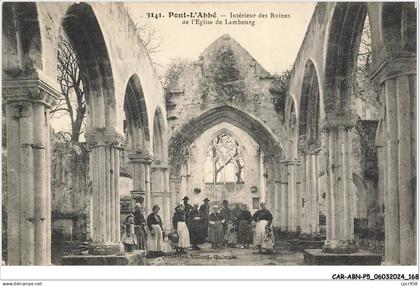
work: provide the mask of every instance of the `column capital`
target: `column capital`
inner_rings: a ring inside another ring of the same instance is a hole
[[[160,165],[154,164],[151,165],[151,169],[152,171],[156,171],[160,170],[163,171],[167,171],[168,169],[168,165],[164,164]]]
[[[145,194],[144,190],[136,189],[135,190],[131,190],[130,193],[133,198],[142,197],[146,196],[145,195]]]
[[[387,80],[390,79],[406,75],[416,75],[416,54],[412,52],[406,51],[401,51],[401,49],[396,46],[392,45],[388,45],[381,51],[377,58],[378,58],[374,67],[370,70],[369,74],[369,78],[374,80],[380,85]]]
[[[58,84],[51,80],[47,77],[41,73],[39,73],[37,78],[27,78],[5,79],[2,80],[2,88],[3,104],[19,103],[24,102],[39,103],[44,105],[49,108],[54,105],[56,101],[62,95],[58,90]]]
[[[299,136],[299,140],[297,148],[298,149],[298,153],[307,154],[317,154],[322,150],[322,146],[320,142],[311,142],[313,143],[308,142],[308,137],[307,139],[306,135],[301,135],[303,136]]]
[[[294,159],[287,159],[289,160],[284,160],[280,161],[280,163],[288,166],[291,165],[298,165],[302,162],[300,160]]]
[[[124,141],[124,137],[120,134],[113,128],[101,128],[87,127],[85,133],[85,138],[87,143],[93,148],[101,146],[120,148],[122,149],[122,145]]]
[[[167,192],[161,191],[153,192],[152,190],[151,195],[153,197],[171,197],[171,192]]]
[[[148,164],[150,165],[153,161],[153,154],[152,154],[147,150],[143,150],[143,152],[139,152],[131,153],[128,154],[129,163],[137,163]]]
[[[328,132],[332,129],[336,129],[342,127],[346,129],[350,129],[354,127],[355,126],[358,119],[358,118],[357,114],[350,114],[346,115],[327,115],[326,119],[322,122],[321,127],[321,129],[326,131]]]
[[[175,176],[171,175],[169,178],[169,181],[175,183],[180,183],[181,180],[180,177]]]

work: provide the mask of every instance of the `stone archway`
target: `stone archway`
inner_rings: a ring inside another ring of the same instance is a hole
[[[171,203],[172,195],[169,189],[168,157],[167,132],[167,125],[164,116],[163,110],[159,105],[155,111],[153,119],[153,148],[154,160],[151,166],[151,205],[159,205],[161,208],[161,215],[163,224],[165,231],[169,231],[171,225],[172,207],[176,202]]]
[[[120,252],[120,233],[119,186],[120,164],[120,147],[123,141],[123,136],[115,131],[116,118],[115,105],[115,96],[112,67],[101,29],[91,5],[84,3],[70,5],[62,21],[62,27],[72,45],[79,63],[81,72],[85,77],[83,82],[88,110],[87,115],[87,124],[85,134],[86,141],[90,147],[90,168],[92,172],[92,234],[91,254],[102,253],[112,254]]]
[[[322,251],[336,253],[351,253],[359,251],[354,238],[353,190],[352,175],[352,130],[355,125],[357,118],[352,109],[352,76],[356,61],[361,36],[367,11],[367,3],[336,3],[333,11],[327,36],[324,93],[324,110],[326,117],[321,127],[326,134],[328,150],[327,170],[329,183],[328,191],[326,192],[327,210],[326,240]],[[373,52],[376,52],[377,42],[372,38]]]
[[[265,156],[267,173],[265,173],[266,187],[268,191],[264,192],[260,200],[270,202],[269,208],[273,209],[275,226],[279,224],[278,218],[283,217],[284,221],[284,229],[287,223],[287,197],[282,198],[284,202],[283,207],[279,205],[280,200],[281,188],[286,188],[283,192],[287,192],[287,173],[283,168],[283,180],[280,179],[280,165],[285,165],[285,153],[281,144],[274,134],[260,121],[245,113],[231,106],[218,106],[203,113],[187,123],[176,132],[170,141],[169,149],[170,153],[171,191],[179,191],[180,187],[180,176],[184,153],[184,148],[191,145],[198,136],[210,128],[224,122],[232,124],[247,133],[261,148]],[[270,196],[269,201],[267,196]]]
[[[297,144],[298,152],[301,164],[301,169],[303,173],[302,186],[302,234],[306,237],[313,235],[318,235],[320,231],[319,218],[320,185],[319,178],[319,160],[321,148],[320,131],[320,95],[318,73],[313,63],[310,59],[306,62],[305,66],[300,99],[298,119],[299,123],[298,128],[299,139]]]
[[[137,199],[141,197],[144,198],[146,213],[151,210],[150,181],[150,166],[153,160],[153,155],[150,144],[149,116],[140,79],[136,73],[129,78],[126,87],[124,101],[124,108],[126,116],[125,126],[128,142],[127,148],[129,164],[133,181],[133,189],[131,192],[133,198]]]
[[[22,63],[18,69],[28,66],[26,76],[36,72],[35,79],[24,78],[5,81],[3,85],[6,89],[12,91],[18,86],[26,87],[29,92],[23,94],[19,99],[13,91],[9,100],[5,100],[7,114],[11,115],[8,125],[12,127],[14,122],[30,124],[33,131],[22,137],[18,128],[11,128],[8,136],[8,151],[16,163],[22,152],[31,160],[20,161],[20,168],[28,171],[20,173],[28,182],[22,190],[17,192],[19,196],[12,195],[8,205],[10,213],[8,234],[9,238],[8,257],[9,264],[40,265],[50,264],[51,250],[51,208],[49,126],[47,111],[53,99],[59,96],[52,87],[56,86],[39,71],[30,70],[38,64],[42,66],[43,62],[36,62],[36,58],[41,59],[41,42],[34,46],[35,41],[29,41],[16,37],[16,43],[27,45],[27,51],[32,56],[21,58],[27,60],[33,58],[35,62]],[[85,137],[92,147],[91,162],[93,166],[99,166],[93,174],[93,211],[92,216],[94,223],[92,231],[93,251],[100,245],[107,244],[106,248],[113,252],[119,251],[119,213],[109,201],[118,197],[118,184],[119,164],[115,162],[119,152],[115,145],[119,145],[121,137],[115,131],[115,104],[112,72],[106,46],[98,23],[91,7],[87,4],[74,4],[67,11],[63,21],[63,27],[73,44],[82,69],[87,76],[86,84],[89,119]],[[28,14],[31,6],[12,4],[10,7],[16,18]],[[21,150],[12,147],[18,142],[28,142],[28,147]],[[11,116],[16,112],[22,113],[24,110],[29,116]],[[37,39],[37,33],[31,33],[25,30],[25,34]],[[10,180],[9,188],[20,190]],[[30,149],[33,144],[39,146],[35,152]],[[37,19],[36,8],[32,12],[33,19]],[[36,25],[31,27],[27,25],[28,29],[37,31]],[[27,222],[19,222],[19,218],[28,218]],[[13,170],[13,160],[7,168]],[[15,181],[13,171],[9,177]],[[33,49],[39,50],[39,54],[32,52]],[[33,178],[45,178],[45,180],[37,180]],[[12,225],[22,225],[19,229]],[[23,125],[24,131],[30,128]],[[24,14],[16,10],[24,10]],[[102,194],[105,189],[106,197]],[[20,215],[21,210],[26,210]]]
[[[3,6],[7,15],[3,29],[3,37],[11,55],[10,62],[6,60],[4,68],[3,87],[3,103],[5,107],[7,135],[7,189],[12,190],[7,193],[7,241],[8,261],[9,265],[43,265],[51,263],[51,203],[50,172],[50,142],[49,125],[47,113],[51,105],[59,95],[55,82],[51,82],[45,75],[35,69],[42,67],[40,56],[42,49],[37,7],[34,3],[24,6],[17,3],[8,3]],[[20,23],[21,31],[25,31],[25,35],[17,34],[13,23]]]
[[[351,166],[351,131],[357,120],[351,109],[353,100],[351,92],[352,74],[354,68],[356,55],[366,14],[370,15],[372,34],[372,48],[374,60],[369,76],[378,84],[384,110],[377,136],[388,134],[386,138],[377,138],[379,159],[379,182],[385,189],[385,250],[386,264],[415,264],[415,234],[413,219],[411,180],[415,165],[413,154],[413,139],[415,120],[412,110],[415,100],[415,86],[413,81],[416,74],[414,64],[416,56],[413,50],[414,32],[414,18],[407,16],[415,13],[414,5],[406,3],[367,4],[363,3],[336,3],[331,18],[326,50],[325,87],[324,98],[326,118],[322,125],[328,137],[328,169],[330,185],[328,192],[327,240],[323,250],[329,252],[348,253],[358,250],[353,238],[353,221],[349,205],[339,203],[344,201],[342,195],[350,203],[352,179],[351,169],[345,166]]]
[[[414,187],[416,172],[416,124],[417,120],[415,108],[416,104],[416,53],[415,49],[416,41],[416,9],[413,3],[382,3],[380,13],[380,38],[383,42],[381,53],[378,57],[371,73],[378,85],[381,100],[384,107],[381,119],[378,126],[376,139],[377,145],[379,172],[379,186],[383,186],[384,192],[385,222],[385,263],[393,265],[397,264],[412,265],[416,263],[416,249],[415,206],[411,203],[415,197],[412,191]]]
[[[300,234],[302,230],[302,195],[306,190],[304,182],[304,178],[301,174],[302,164],[302,160],[297,152],[299,135],[298,114],[296,108],[296,100],[292,95],[288,94],[285,105],[286,130],[288,135],[288,141],[287,152],[288,158],[285,162],[287,167],[287,199],[288,203],[287,228],[289,238],[293,238]]]

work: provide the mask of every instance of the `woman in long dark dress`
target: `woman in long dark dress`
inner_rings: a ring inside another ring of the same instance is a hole
[[[256,223],[255,232],[254,244],[255,244],[261,253],[262,249],[262,244],[266,236],[266,227],[269,227],[271,230],[271,224],[273,219],[272,215],[269,210],[266,209],[266,206],[264,202],[261,202],[260,205],[261,209],[254,213],[253,218]]]
[[[246,205],[244,205],[242,210],[239,215],[237,219],[239,223],[238,232],[238,236],[237,240],[238,244],[242,244],[242,248],[249,248],[249,245],[253,243],[253,235],[251,221],[252,223],[252,216],[248,209]]]
[[[203,226],[203,221],[200,214],[198,210],[198,204],[194,204],[194,207],[189,216],[187,220],[187,226],[189,230],[190,236],[190,241],[192,245],[192,249],[195,250],[200,250],[201,248],[197,246],[205,242],[205,236]]]
[[[145,250],[146,248],[146,242],[147,236],[145,228],[146,222],[146,220],[143,214],[143,208],[142,208],[140,203],[136,203],[134,207],[133,216],[134,214],[134,229],[138,242],[138,249],[141,250]]]
[[[155,257],[163,255],[163,229],[161,217],[158,214],[160,209],[158,205],[154,205],[152,209],[152,213],[147,217],[147,248],[149,257]]]
[[[186,218],[185,207],[183,204],[179,204],[175,209],[175,211],[173,219],[173,226],[177,233],[178,233],[178,238],[179,236],[177,247],[177,251],[184,253],[186,248],[190,247],[190,238],[188,229],[186,223]]]
[[[222,218],[218,207],[214,207],[214,211],[210,214],[209,218],[208,233],[208,239],[211,244],[212,244],[212,248],[217,248],[221,244],[224,242],[224,236]]]

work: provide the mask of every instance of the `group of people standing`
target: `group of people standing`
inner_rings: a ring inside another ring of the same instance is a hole
[[[211,243],[212,248],[218,248],[224,245],[228,247],[235,247],[239,244],[241,248],[249,248],[252,243],[258,248],[259,252],[273,252],[274,238],[272,231],[271,225],[273,217],[270,212],[266,208],[264,203],[260,204],[260,209],[252,215],[245,204],[236,204],[233,209],[229,208],[229,202],[224,200],[221,208],[215,206],[211,209],[209,204],[210,200],[205,198],[201,207],[197,204],[191,205],[188,203],[189,199],[186,195],[181,203],[176,206],[174,215],[172,221],[174,232],[167,235],[173,246],[179,252],[183,253],[190,247],[194,250],[200,250],[199,245],[207,242]],[[147,249],[148,255],[154,257],[163,255],[167,250],[165,247],[164,238],[166,235],[163,231],[162,220],[158,213],[160,209],[157,205],[153,206],[151,215],[150,213],[145,220],[143,215],[142,208],[140,203],[136,203],[133,213],[127,217],[125,222],[126,226],[123,235],[122,240],[127,251],[134,249]]]
[[[126,251],[131,251],[135,249],[143,250],[147,249],[148,255],[153,257],[162,256],[165,251],[164,236],[162,220],[159,214],[160,208],[158,205],[154,205],[152,209],[152,213],[149,214],[146,220],[143,214],[143,209],[140,203],[137,202],[132,213],[125,218],[125,228],[121,239]]]

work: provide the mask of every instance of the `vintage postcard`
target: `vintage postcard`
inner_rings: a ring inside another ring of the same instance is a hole
[[[78,266],[119,265],[138,266],[139,271],[167,266],[265,266],[272,269],[293,266],[325,269],[324,265],[347,266],[376,265],[373,272],[336,272],[322,278],[334,280],[380,280],[417,281],[417,175],[417,4],[412,2],[2,2],[2,272],[7,274],[15,266]],[[412,267],[400,272],[380,272],[384,265]]]

